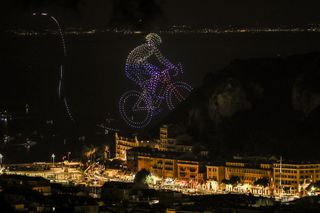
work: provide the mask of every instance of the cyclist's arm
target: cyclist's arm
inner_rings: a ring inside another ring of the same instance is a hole
[[[175,65],[174,65],[167,59],[166,59],[158,49],[155,49],[154,52],[155,55],[159,61],[159,62],[165,66],[170,69],[177,69]]]

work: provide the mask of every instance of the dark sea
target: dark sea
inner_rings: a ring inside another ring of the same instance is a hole
[[[106,117],[114,119],[109,125],[115,128],[126,128],[119,115],[118,104],[120,96],[126,91],[138,88],[133,82],[127,79],[124,73],[124,67],[127,56],[132,49],[144,42],[144,34],[100,33],[85,35],[69,35],[65,36],[67,51],[67,57],[63,58],[60,38],[56,35],[36,36],[23,36],[3,31],[0,36],[1,50],[0,112],[6,110],[13,115],[7,125],[1,124],[0,151],[4,156],[4,162],[10,163],[17,162],[50,161],[51,153],[55,153],[60,160],[69,150],[73,153],[72,157],[79,158],[84,145],[92,143],[97,145],[110,144],[114,142],[112,132],[105,135],[103,130],[95,125],[105,122]],[[163,43],[160,48],[164,56],[174,63],[182,62],[184,73],[179,79],[189,83],[194,87],[200,86],[207,73],[216,72],[222,69],[235,59],[242,59],[266,57],[286,57],[290,55],[314,52],[320,50],[320,34],[311,32],[285,33],[264,33],[196,34],[198,33],[161,34]],[[63,90],[75,122],[69,120],[63,101],[58,96],[59,71],[61,63],[65,64]],[[4,134],[14,137],[12,144],[22,144],[28,138],[38,142],[28,151],[24,146],[4,144]],[[29,115],[25,113],[26,103],[29,107]],[[83,141],[78,138],[83,136],[87,138]],[[166,108],[161,116],[165,116],[167,112]],[[49,124],[51,120],[55,121],[53,125]]]

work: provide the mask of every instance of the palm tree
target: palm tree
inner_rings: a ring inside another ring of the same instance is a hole
[[[261,186],[266,187],[270,185],[270,181],[269,178],[265,177],[261,178],[260,178],[255,181],[254,180],[254,185],[259,186]]]

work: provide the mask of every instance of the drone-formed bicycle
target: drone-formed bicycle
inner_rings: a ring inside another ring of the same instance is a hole
[[[140,91],[133,90],[125,92],[121,97],[119,103],[120,114],[127,124],[135,128],[142,128],[148,125],[154,116],[156,116],[161,110],[161,106],[165,99],[165,101],[169,110],[173,109],[180,103],[185,100],[192,90],[191,86],[185,82],[180,81],[172,82],[172,76],[170,76],[170,69],[166,69],[160,72],[160,77],[157,83],[159,86],[159,88],[156,95],[152,95],[147,89]],[[178,64],[179,70],[176,75],[184,73],[181,64]]]

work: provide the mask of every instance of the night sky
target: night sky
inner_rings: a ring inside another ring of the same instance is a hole
[[[126,0],[111,0],[107,1],[99,0],[61,0],[57,1],[41,0],[14,0],[3,2],[1,8],[1,25],[5,25],[9,27],[19,22],[20,15],[39,10],[45,10],[61,18],[66,26],[93,26],[104,27],[109,24],[113,20],[121,21],[127,23],[131,23],[140,20],[146,24],[166,25],[179,24],[184,24],[196,26],[229,25],[251,25],[255,26],[266,25],[276,26],[281,25],[320,23],[319,4],[318,0],[310,0],[306,2],[293,0],[284,0],[280,1],[272,0],[245,0],[241,1],[231,0],[218,0],[214,1],[210,0],[192,1],[177,0],[173,1],[159,0],[138,0],[134,1]]]

